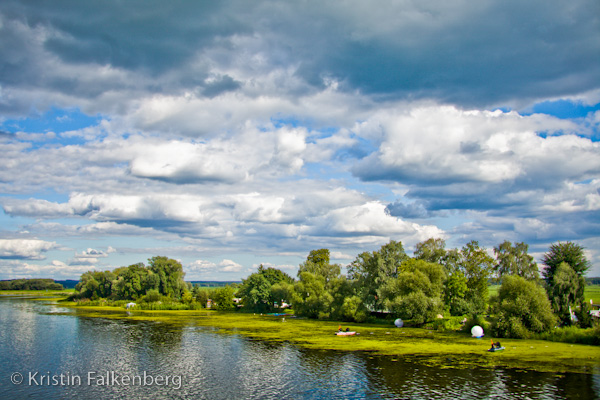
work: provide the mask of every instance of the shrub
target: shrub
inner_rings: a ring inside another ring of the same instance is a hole
[[[461,329],[463,325],[462,324],[463,317],[459,316],[455,316],[441,319],[437,319],[427,326],[435,330],[440,331],[457,331]]]
[[[556,328],[550,331],[539,334],[535,336],[536,339],[540,339],[559,342],[573,343],[591,345],[600,345],[600,326],[592,328],[583,329],[572,326],[565,326],[567,327]]]
[[[339,314],[339,318],[345,321],[349,321],[364,322],[367,318],[368,315],[366,309],[362,305],[362,301],[360,297],[356,296],[346,297],[340,309]]]
[[[145,296],[143,296],[141,300],[142,302],[146,302],[148,303],[161,301],[163,297],[159,292],[159,291],[155,289],[152,289],[147,292]]]
[[[495,324],[494,329],[496,336],[518,338],[525,338],[529,337],[534,333],[539,333],[550,330],[556,323],[556,318],[544,289],[534,282],[525,279],[519,276],[506,276],[499,290],[497,306],[498,318]]]
[[[483,315],[479,314],[472,314],[467,320],[461,328],[465,331],[470,332],[473,326],[477,325],[481,326],[484,330],[484,332],[489,332],[491,326],[490,322],[487,321]]]

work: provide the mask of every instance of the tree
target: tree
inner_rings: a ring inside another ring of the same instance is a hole
[[[551,329],[554,325],[556,320],[546,293],[542,287],[534,282],[517,275],[508,275],[504,278],[498,294],[498,319],[495,325],[496,335],[503,337],[522,338],[526,338],[530,337],[532,333],[540,333]]]
[[[586,305],[584,299],[585,280],[584,275],[591,266],[584,253],[584,248],[572,242],[559,242],[551,245],[548,252],[544,254],[542,261],[546,266],[543,273],[546,283],[546,289],[550,298],[553,307],[560,319],[562,324],[571,324],[571,316],[569,310],[569,306],[573,308],[579,307],[579,312],[585,309]],[[581,322],[584,327],[589,323],[588,318],[583,318]]]
[[[443,304],[441,300],[445,275],[443,268],[440,264],[414,259],[410,259],[403,264],[400,272],[396,278],[389,279],[380,289],[379,293],[386,308],[403,319],[409,319],[416,323],[422,323],[433,318],[442,311]]]
[[[74,289],[79,293],[76,297],[96,300],[100,298],[107,298],[112,296],[112,287],[115,276],[111,271],[89,271],[81,275],[80,280]]]
[[[262,265],[260,265],[257,272],[252,274],[247,278],[243,280],[242,284],[238,291],[238,296],[242,298],[242,302],[245,308],[254,310],[256,312],[264,312],[269,311],[274,308],[274,304],[285,300],[289,301],[292,293],[288,293],[291,289],[294,280],[287,274],[275,268],[270,267],[266,268]]]
[[[463,266],[462,266],[464,257],[458,249],[452,249],[447,251],[440,261],[444,268],[447,278],[444,287],[444,303],[451,315],[463,315],[469,313],[473,307],[466,297],[468,291],[467,280]]]
[[[280,282],[293,283],[294,279],[290,276],[284,272],[276,268],[270,267],[265,268],[261,263],[258,269],[258,273],[264,276],[272,286],[273,285]]]
[[[494,267],[494,269],[499,278],[506,275],[516,275],[526,278],[524,279],[534,280],[539,279],[539,271],[536,263],[533,257],[528,254],[528,245],[522,242],[514,244],[514,247],[510,241],[505,241],[493,249],[498,262]]]
[[[329,264],[329,249],[312,250],[307,257],[307,261],[300,265],[298,273],[298,280],[294,285],[294,292],[292,301],[295,312],[301,315],[313,318],[329,318],[338,306],[334,304],[334,300],[344,301],[333,295],[340,289],[341,281],[341,267],[337,264]]]
[[[212,298],[214,304],[213,307],[214,309],[222,311],[227,311],[234,310],[236,306],[233,301],[235,292],[234,288],[228,285],[229,286],[220,287],[214,290]]]
[[[467,279],[462,271],[456,271],[447,278],[444,289],[444,303],[448,308],[449,313],[455,316],[467,314],[469,311],[469,303],[464,299],[468,289],[467,284]]]
[[[271,302],[271,289],[272,285],[266,277],[262,273],[258,272],[250,275],[247,279],[243,280],[242,285],[238,291],[238,296],[242,299],[242,303],[245,308],[251,309],[257,312],[265,312],[270,310],[273,305]]]
[[[195,285],[193,289],[193,294],[196,302],[200,304],[201,306],[205,308],[209,299],[210,299],[210,294],[208,290],[202,288],[198,285]]]
[[[0,290],[63,290],[64,288],[62,284],[58,283],[51,279],[16,279],[12,280],[0,281]]]
[[[312,250],[307,257],[307,259],[299,268],[299,272],[308,272],[323,277],[327,283],[341,274],[341,267],[337,264],[330,264],[329,249],[320,249],[318,250]]]
[[[577,274],[569,264],[562,262],[555,271],[552,281],[552,285],[548,287],[548,294],[550,298],[553,309],[559,318],[562,324],[568,325],[572,324],[570,311],[570,307],[574,308],[576,304],[582,305],[584,297],[585,279]]]
[[[149,262],[149,268],[158,278],[158,289],[160,293],[175,299],[180,298],[187,286],[184,280],[183,266],[178,261],[162,256],[155,256],[148,260]]]
[[[358,296],[362,299],[364,307],[371,310],[383,310],[383,304],[378,293],[378,289],[384,285],[389,280],[398,276],[402,263],[409,259],[405,252],[401,242],[392,241],[381,247],[379,251],[361,253],[357,257],[348,267],[348,278],[355,281],[358,289]]]
[[[271,286],[271,297],[273,302],[277,302],[280,306],[284,302],[289,304],[292,303],[293,296],[294,292],[294,285],[285,281],[281,281]]]
[[[560,242],[552,244],[548,252],[544,254],[542,261],[546,266],[543,272],[543,276],[548,284],[552,286],[552,281],[555,273],[560,264],[564,262],[568,264],[575,272],[578,276],[584,276],[587,271],[591,266],[584,253],[584,248],[581,246],[569,241],[564,243]]]
[[[471,241],[461,248],[461,259],[459,264],[467,280],[467,292],[465,298],[471,305],[473,314],[479,314],[484,312],[487,306],[488,290],[488,280],[491,274],[494,262],[493,258],[488,255],[485,249],[480,247],[477,241]]]
[[[445,244],[445,240],[438,238],[431,238],[426,241],[416,244],[416,249],[414,254],[414,258],[423,260],[428,262],[437,263],[441,264],[443,260],[446,255]]]
[[[117,298],[124,299],[130,299],[135,300],[145,295],[150,289],[157,289],[154,287],[147,287],[146,283],[149,272],[143,263],[139,263],[128,266],[130,267],[120,269],[116,281],[113,286],[113,289]]]
[[[299,272],[299,279],[294,286],[293,304],[295,312],[299,315],[311,318],[328,318],[330,315],[330,308],[333,301],[333,297],[326,287],[326,281],[324,277],[308,272]]]

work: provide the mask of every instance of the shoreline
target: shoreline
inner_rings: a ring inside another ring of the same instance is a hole
[[[223,334],[237,334],[251,339],[277,343],[288,343],[303,348],[322,350],[361,352],[404,359],[444,368],[506,368],[558,373],[570,372],[592,374],[600,374],[600,347],[596,346],[526,339],[501,339],[485,336],[481,339],[473,338],[467,333],[452,331],[437,331],[421,328],[399,328],[389,325],[305,319],[291,316],[272,316],[247,313],[204,310],[137,310],[129,311],[119,307],[101,306],[82,306],[53,301],[57,305],[72,310],[64,314],[86,317],[120,319],[135,321],[148,321],[216,329]],[[334,334],[339,326],[358,332],[357,336],[338,336]],[[499,352],[488,352],[492,340],[501,341],[506,350]]]

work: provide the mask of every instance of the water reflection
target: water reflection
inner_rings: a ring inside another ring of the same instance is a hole
[[[29,301],[0,299],[0,355],[0,398],[124,398],[180,398],[217,399],[246,398],[277,399],[313,399],[330,398],[351,399],[374,398],[444,399],[453,397],[462,399],[503,398],[519,399],[598,398],[600,391],[600,374],[554,374],[495,369],[448,369],[431,367],[407,358],[376,356],[366,353],[350,353],[300,349],[292,345],[269,343],[221,333],[214,329],[196,326],[192,318],[177,325],[152,322],[79,317],[76,312],[69,315],[44,304]],[[57,386],[39,385],[12,385],[8,378],[15,372],[41,371],[50,374],[63,373],[82,377],[82,384]],[[88,384],[86,377],[90,373],[97,377],[114,371],[118,376],[158,376],[181,377],[180,385],[150,385]]]

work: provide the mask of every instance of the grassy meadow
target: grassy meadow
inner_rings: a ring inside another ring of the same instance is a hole
[[[584,294],[586,302],[588,302],[592,299],[594,304],[600,304],[600,285],[586,285],[585,291]]]

